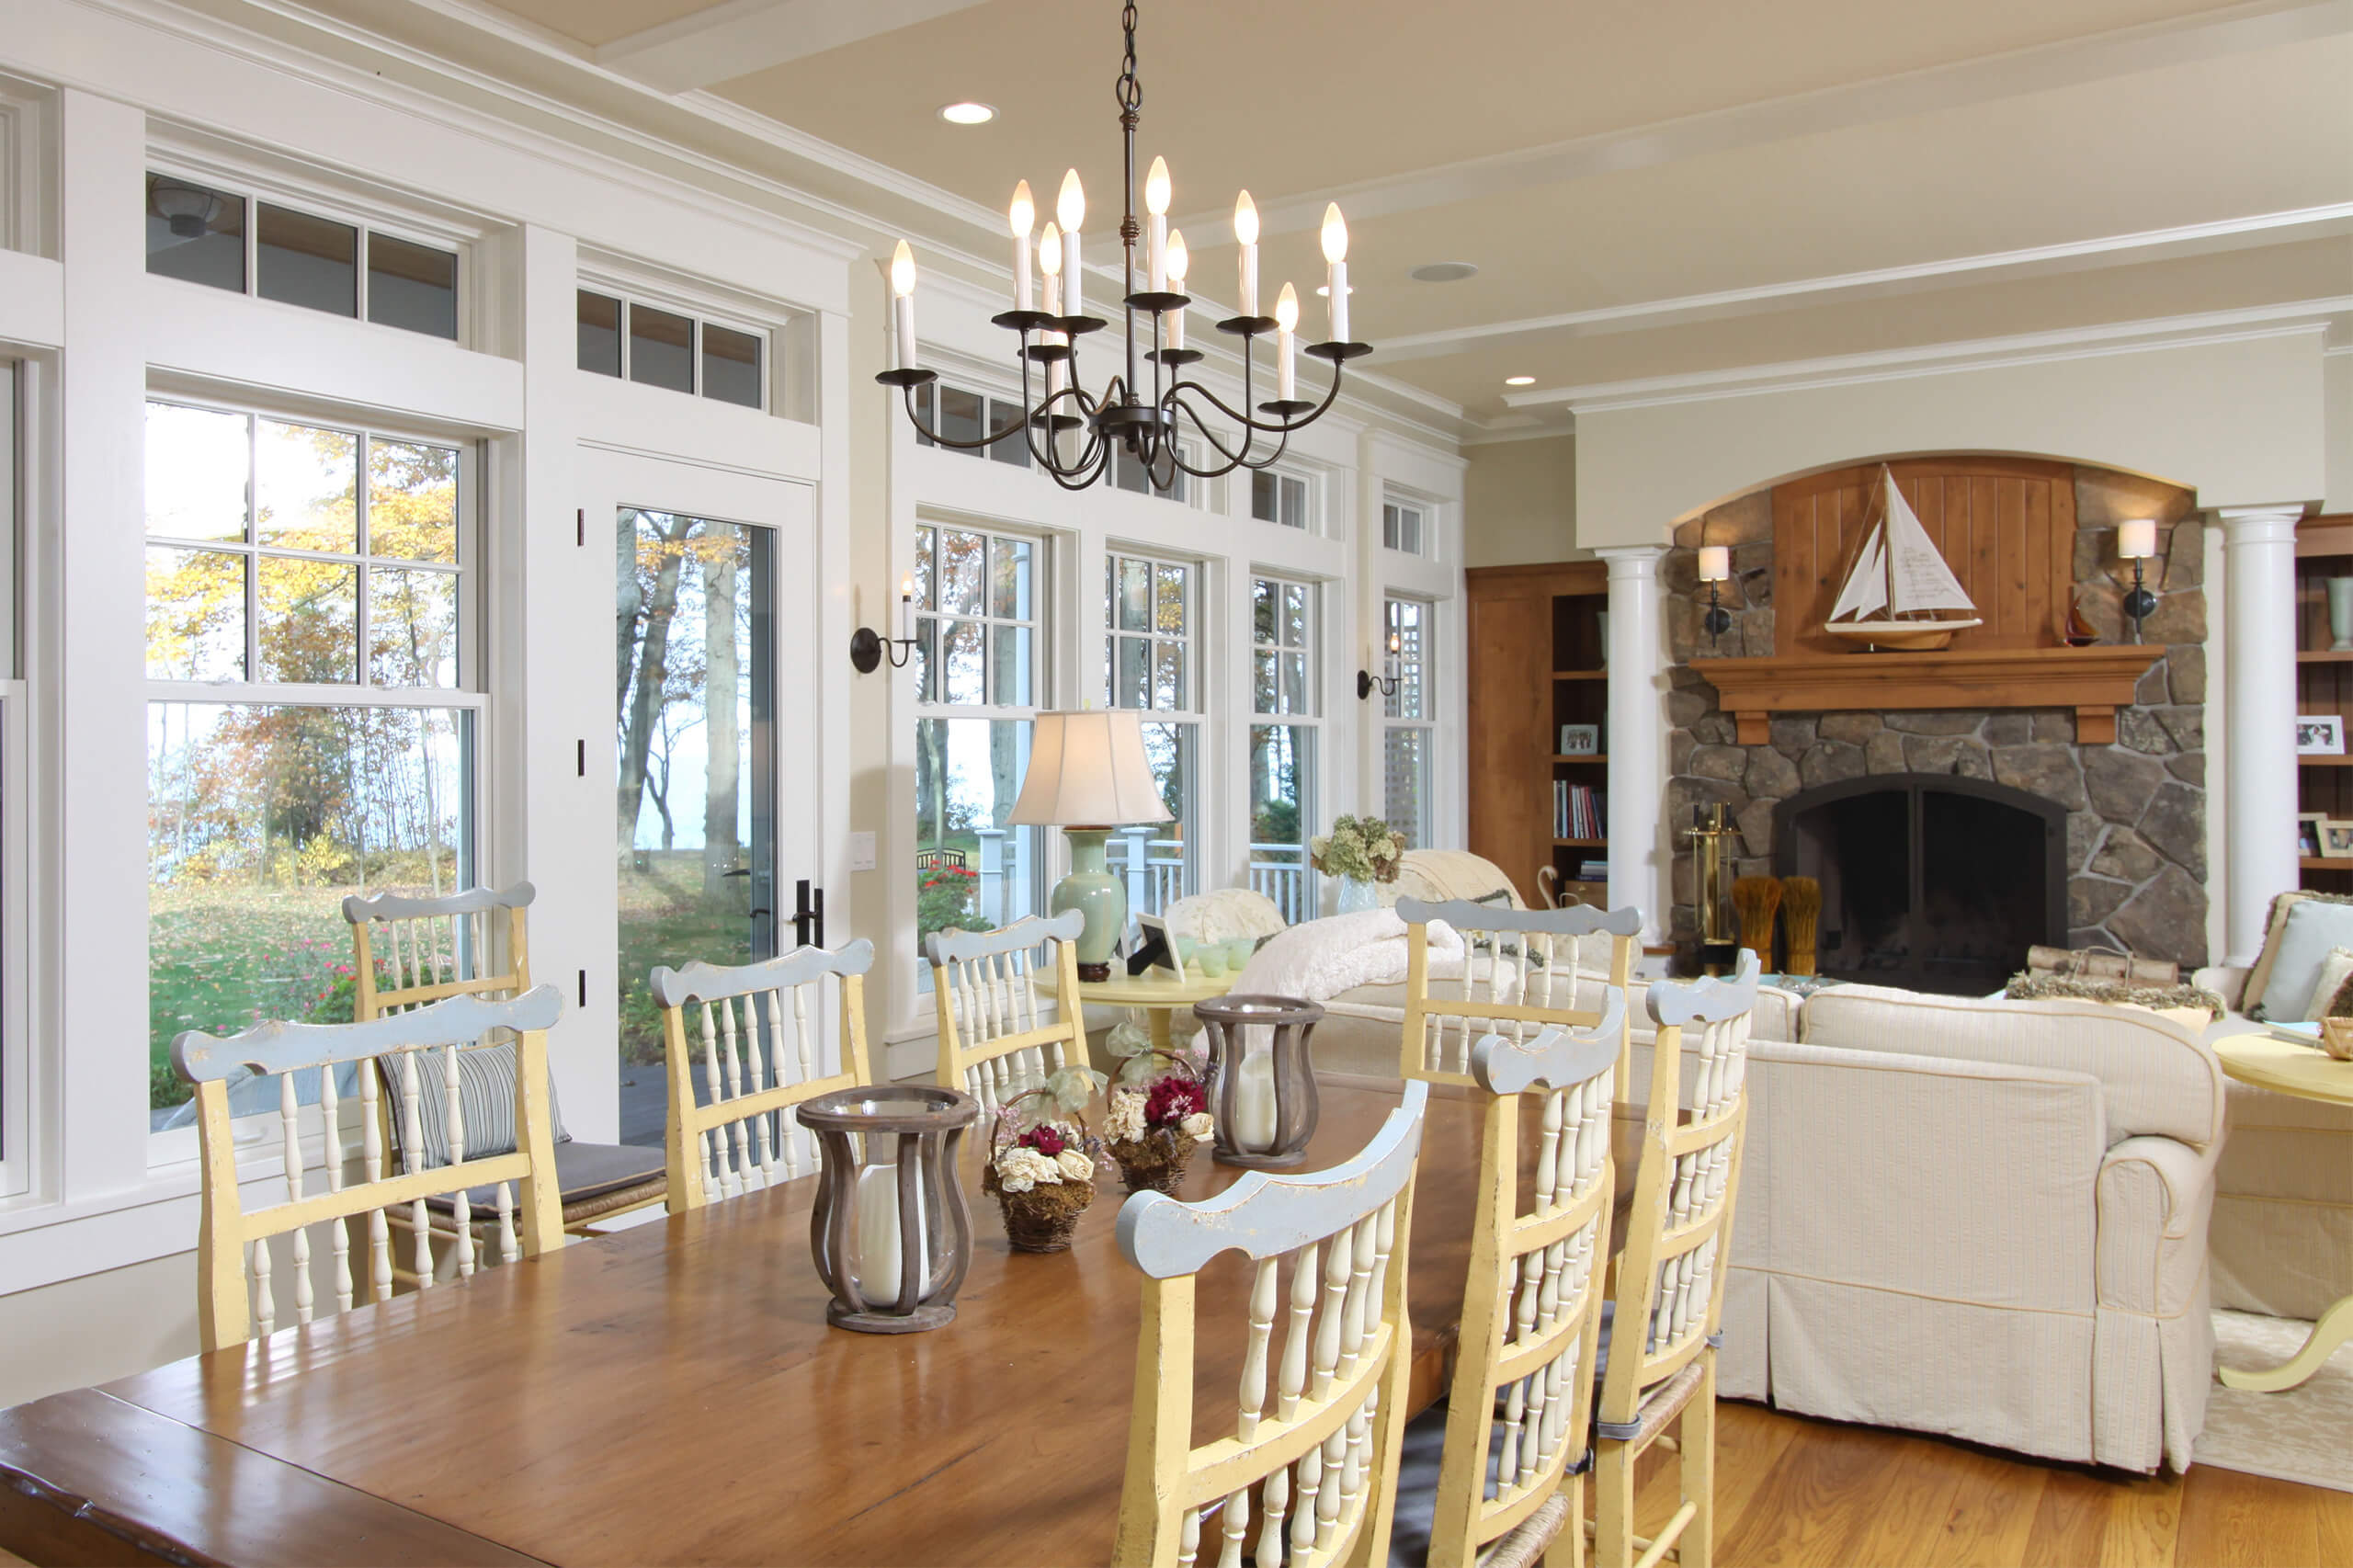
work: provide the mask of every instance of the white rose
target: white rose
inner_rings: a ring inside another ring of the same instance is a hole
[[[1212,1138],[1214,1130],[1213,1119],[1206,1112],[1196,1112],[1185,1117],[1181,1123],[1181,1131],[1198,1142],[1208,1142]]]
[[[1062,1169],[1056,1162],[1028,1147],[1017,1146],[997,1156],[995,1165],[1001,1187],[1007,1192],[1026,1192],[1040,1185],[1059,1185],[1063,1178]]]
[[[1107,1134],[1114,1142],[1139,1140],[1144,1132],[1145,1096],[1141,1092],[1129,1087],[1114,1091],[1110,1097],[1107,1125]]]
[[[1084,1182],[1091,1180],[1095,1173],[1094,1162],[1086,1155],[1074,1149],[1065,1149],[1055,1157],[1055,1162],[1064,1178],[1074,1182]]]

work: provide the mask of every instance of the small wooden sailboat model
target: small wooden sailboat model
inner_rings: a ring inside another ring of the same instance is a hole
[[[1895,485],[1890,470],[1882,465],[1882,519],[1872,527],[1823,629],[1874,648],[1925,652],[1947,647],[1956,632],[1981,625],[1982,619],[1938,617],[1940,611],[1973,611],[1974,606]]]

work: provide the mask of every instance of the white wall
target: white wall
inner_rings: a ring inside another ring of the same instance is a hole
[[[1542,563],[1591,558],[1591,551],[1577,541],[1576,437],[1565,435],[1533,439],[1479,443],[1465,449],[1465,566],[1473,567]]]

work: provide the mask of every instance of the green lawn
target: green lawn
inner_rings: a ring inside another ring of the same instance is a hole
[[[748,907],[740,892],[720,905],[703,902],[701,856],[699,850],[642,851],[621,871],[620,892],[620,1025],[621,1059],[624,1063],[656,1063],[664,1060],[659,1016],[648,988],[649,972],[659,964],[678,967],[697,960],[720,966],[750,961]],[[788,939],[789,926],[780,911],[777,921],[781,939]],[[729,884],[748,891],[747,878]]]
[[[261,890],[242,884],[189,884],[150,888],[151,1107],[169,1107],[188,1098],[188,1090],[169,1067],[169,1042],[183,1029],[229,1033],[271,1017],[326,1021],[350,1017],[351,941],[339,907],[347,889]]]

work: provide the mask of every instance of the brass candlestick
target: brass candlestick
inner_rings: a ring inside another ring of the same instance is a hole
[[[1736,936],[1725,897],[1729,853],[1727,843],[1738,831],[1727,824],[1722,801],[1709,806],[1695,808],[1695,826],[1686,831],[1686,836],[1692,840],[1695,863],[1697,912],[1700,933],[1700,960],[1703,971],[1710,974],[1728,973],[1737,956]]]

